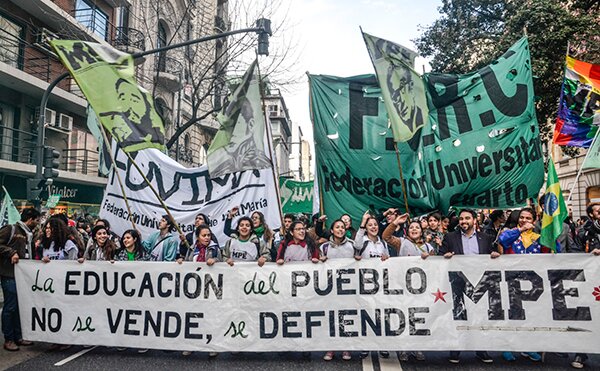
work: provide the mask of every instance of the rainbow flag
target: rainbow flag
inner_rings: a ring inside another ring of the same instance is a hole
[[[564,81],[562,87],[557,119],[555,127],[553,140],[555,144],[589,148],[600,124],[600,66],[580,61],[567,56]]]

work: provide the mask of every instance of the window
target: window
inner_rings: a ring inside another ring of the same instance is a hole
[[[586,194],[587,192],[587,203],[585,204],[588,204],[596,202],[600,202],[600,186],[594,186],[588,188]]]
[[[22,68],[22,42],[24,30],[21,26],[0,15],[0,61],[16,68]]]
[[[279,113],[278,105],[269,105],[268,107],[269,117],[276,117],[280,114]]]
[[[167,33],[164,25],[161,20],[158,24],[157,43],[157,49],[162,47],[167,46]],[[158,58],[158,72],[166,72],[166,52],[160,52]]]
[[[87,0],[76,0],[75,18],[78,21],[91,31],[106,40],[107,40],[109,19],[108,15],[100,9],[94,4],[90,4]]]

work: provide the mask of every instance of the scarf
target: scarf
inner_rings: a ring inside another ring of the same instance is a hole
[[[17,221],[17,225],[22,228],[25,232],[27,237],[26,251],[27,257],[25,258],[30,258],[30,249],[32,245],[33,235],[33,234],[29,228],[25,223],[21,221]]]
[[[259,238],[263,238],[262,237],[265,231],[265,229],[264,225],[261,225],[261,226],[254,228],[254,232]]]
[[[195,251],[196,252],[197,250],[198,254],[196,258],[196,262],[206,262],[206,255],[207,247],[205,246],[203,246],[198,243],[196,246]]]

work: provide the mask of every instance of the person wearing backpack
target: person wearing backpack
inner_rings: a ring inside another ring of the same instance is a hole
[[[32,342],[22,338],[14,270],[14,265],[18,263],[20,259],[31,259],[33,255],[33,231],[38,224],[40,219],[40,212],[33,208],[26,208],[21,214],[21,220],[13,225],[6,225],[0,229],[0,278],[4,299],[4,303],[2,311],[2,330],[5,340],[4,349],[8,351],[18,351],[20,346],[25,346],[32,345]]]
[[[346,232],[346,224],[343,220],[338,219],[331,224],[329,232],[330,236],[328,241],[324,243],[320,246],[321,254],[321,260],[325,261],[329,259],[346,258],[354,258],[354,241],[347,237]],[[330,361],[334,358],[335,352],[331,351],[327,351],[323,358],[326,361]],[[347,351],[342,351],[342,360],[351,360],[351,354]]]
[[[368,209],[364,214],[360,223],[360,227],[356,234],[354,244],[354,256],[356,260],[374,258],[383,261],[387,260],[389,257],[397,255],[395,250],[389,247],[387,243],[383,239],[379,237],[379,223],[377,219],[371,215]],[[378,351],[380,357],[385,358],[389,358],[390,354],[389,351]],[[369,351],[361,351],[359,357],[363,359],[369,356]]]
[[[235,261],[257,261],[259,266],[263,266],[265,262],[270,261],[270,250],[268,245],[254,233],[252,219],[246,216],[239,218],[236,233],[232,234],[232,238],[226,242],[222,252],[223,260],[227,262],[232,267]]]

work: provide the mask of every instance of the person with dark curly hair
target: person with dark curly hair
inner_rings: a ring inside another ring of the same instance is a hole
[[[58,218],[49,218],[45,224],[42,230],[43,235],[41,241],[36,249],[36,259],[41,260],[46,263],[52,260],[77,260],[78,256],[78,247],[73,241],[68,238],[67,233],[67,226],[64,221]]]

